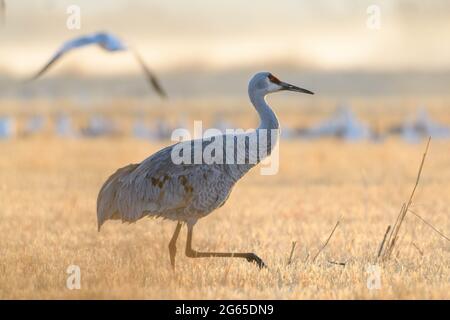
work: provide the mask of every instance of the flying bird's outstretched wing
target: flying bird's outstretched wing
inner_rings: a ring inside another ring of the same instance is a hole
[[[103,32],[99,32],[93,34],[82,36],[68,41],[59,49],[45,66],[29,80],[34,80],[38,78],[43,74],[59,59],[66,53],[71,50],[89,45],[96,44],[105,50],[111,52],[128,50],[132,52],[143,70],[149,82],[155,91],[163,98],[168,97],[154,74],[150,70],[136,51],[128,47],[117,37],[109,33]]]
[[[134,50],[133,49],[133,53],[143,70],[150,84],[157,93],[163,98],[167,98],[167,94],[166,93],[160,84],[160,83],[156,77],[153,72],[151,72],[139,54]]]
[[[37,74],[33,76],[30,80],[35,80],[43,74],[60,58],[66,53],[71,50],[93,44],[96,44],[100,46],[105,50],[110,51],[120,51],[128,49],[118,38],[110,34],[102,32],[92,34],[79,37],[65,42],[62,46],[54,55],[50,60]]]

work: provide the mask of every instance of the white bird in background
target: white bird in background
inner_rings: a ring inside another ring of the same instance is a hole
[[[15,120],[11,117],[0,117],[0,139],[6,139],[11,138],[15,135],[16,129],[16,125]]]
[[[65,54],[71,50],[90,45],[97,44],[103,49],[110,52],[123,51],[131,51],[142,68],[150,84],[153,88],[162,98],[167,96],[156,77],[150,70],[139,55],[136,50],[126,45],[116,36],[105,32],[98,32],[92,34],[84,35],[68,41],[63,44],[61,48],[57,51],[47,64],[34,76],[30,80],[34,80],[39,77],[44,73],[59,59]]]
[[[279,135],[279,123],[277,117],[265,100],[267,94],[284,90],[313,94],[309,91],[281,81],[268,72],[259,72],[251,80],[248,87],[249,97],[260,118],[260,126],[252,132],[239,134],[219,135],[211,139],[201,139],[181,142],[163,149],[138,164],[131,164],[118,170],[108,178],[100,190],[97,201],[97,217],[99,230],[106,220],[120,219],[124,222],[134,222],[146,216],[153,217],[161,217],[179,222],[169,244],[171,266],[175,267],[176,243],[182,224],[186,223],[188,231],[185,254],[190,258],[213,257],[224,257],[243,258],[262,267],[266,265],[255,253],[201,252],[192,249],[193,228],[199,219],[206,216],[224,204],[228,198],[236,182],[273,150]],[[198,152],[202,152],[216,139],[222,139],[223,155],[227,158],[209,164],[203,163],[195,163],[191,157],[190,163],[182,162],[176,165],[172,159],[172,149],[188,147],[192,157]],[[267,141],[257,138],[257,146],[250,146],[250,142],[266,131]],[[245,144],[237,142],[246,140]],[[252,163],[251,158],[257,159]],[[238,162],[237,155],[241,155]],[[260,154],[262,149],[265,155]],[[258,153],[255,158],[256,149]]]
[[[336,137],[349,141],[355,141],[369,138],[371,134],[370,129],[364,123],[360,122],[349,107],[345,106],[339,106],[336,110],[331,118],[326,120],[311,128],[307,132],[307,137],[315,138],[319,138],[327,136]]]
[[[98,115],[93,115],[95,116],[90,117],[88,123],[86,127],[82,128],[81,132],[83,136],[88,137],[97,137],[101,136],[114,135],[118,133],[115,123],[108,119],[102,116]]]
[[[44,117],[39,115],[34,115],[28,119],[25,125],[24,131],[24,135],[26,136],[30,136],[36,134],[37,134],[43,130],[46,122]]]
[[[417,111],[414,119],[408,119],[403,125],[401,129],[401,135],[403,139],[410,143],[415,143],[420,142],[420,140],[430,136],[435,139],[443,139],[450,138],[450,128],[437,123],[432,119],[425,108],[419,108]]]
[[[152,132],[150,128],[147,123],[143,120],[143,116],[141,115],[136,117],[136,119],[133,124],[132,129],[132,135],[136,138],[147,140],[147,139],[151,139],[152,135]]]
[[[75,137],[76,133],[73,128],[71,119],[68,115],[64,114],[59,114],[56,120],[55,127],[55,128],[57,135],[61,137]]]

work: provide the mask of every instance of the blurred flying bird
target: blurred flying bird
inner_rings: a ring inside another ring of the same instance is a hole
[[[119,38],[112,34],[105,32],[96,33],[85,35],[75,38],[64,43],[45,66],[30,79],[35,80],[43,74],[59,59],[65,54],[71,50],[90,45],[97,44],[103,49],[110,52],[123,51],[131,51],[134,56],[142,68],[148,81],[155,91],[162,97],[166,97],[166,94],[155,75],[152,73],[136,50],[123,43]]]
[[[117,219],[123,222],[134,222],[146,216],[153,217],[160,217],[178,222],[174,233],[169,244],[170,261],[173,268],[175,266],[176,242],[183,223],[187,225],[188,232],[185,253],[190,258],[213,257],[224,257],[243,258],[264,268],[264,263],[255,253],[205,252],[200,252],[192,249],[193,228],[199,219],[206,216],[224,204],[228,198],[236,182],[273,151],[279,136],[279,123],[277,117],[265,100],[265,95],[284,90],[312,94],[312,92],[281,81],[268,72],[260,72],[253,76],[248,87],[249,97],[260,118],[260,126],[255,130],[249,132],[218,135],[213,138],[207,138],[185,141],[169,146],[157,152],[138,164],[131,164],[118,170],[106,180],[99,193],[97,201],[97,218],[99,231],[104,221]],[[221,141],[220,148],[214,154],[221,154],[220,159],[214,162],[192,161],[196,154],[204,155],[216,141]],[[180,162],[174,160],[173,156],[182,152],[189,157]]]

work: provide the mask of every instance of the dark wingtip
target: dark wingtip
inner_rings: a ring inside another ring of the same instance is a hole
[[[168,97],[165,91],[164,91],[157,78],[150,70],[138,52],[134,49],[131,50],[144,71],[145,74],[149,83],[153,89],[161,98],[165,99],[169,98]]]
[[[158,92],[158,93],[160,97],[161,98],[165,100],[167,100],[169,98],[167,94],[164,92]]]
[[[22,80],[21,82],[24,84],[30,83],[34,81],[40,77],[41,73],[37,73],[39,74],[33,75],[33,76]]]

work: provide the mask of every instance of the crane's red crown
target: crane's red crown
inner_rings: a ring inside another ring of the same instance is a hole
[[[278,78],[271,74],[270,73],[268,77],[271,82],[276,84],[280,84],[281,82]]]

